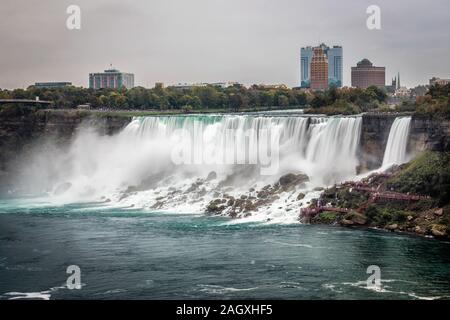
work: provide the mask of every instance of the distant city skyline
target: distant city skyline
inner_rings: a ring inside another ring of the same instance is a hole
[[[303,88],[307,88],[311,87],[312,69],[311,65],[314,58],[315,47],[316,48],[320,47],[322,50],[325,58],[328,65],[327,69],[327,73],[328,85],[331,86],[342,87],[343,81],[343,50],[342,46],[334,45],[330,47],[323,43],[312,46],[302,47],[300,51],[300,55],[301,73],[299,85]]]
[[[300,70],[299,51],[301,47],[323,43],[342,46],[345,50],[343,64],[343,86],[351,86],[351,67],[364,58],[386,67],[386,79],[392,79],[399,71],[402,75],[402,84],[409,87],[428,83],[431,77],[450,78],[450,54],[448,8],[448,0],[434,0],[432,4],[418,0],[376,1],[381,10],[381,30],[369,30],[366,26],[366,9],[374,1],[352,0],[341,2],[326,0],[311,2],[287,0],[274,1],[262,0],[204,0],[190,1],[180,0],[150,1],[136,0],[131,4],[116,0],[76,0],[81,9],[81,30],[67,30],[66,25],[66,9],[73,1],[2,0],[0,6],[3,15],[0,24],[0,41],[2,48],[0,59],[0,89],[25,88],[37,82],[68,81],[78,86],[89,87],[89,73],[106,69],[111,62],[121,70],[135,74],[135,86],[153,87],[157,81],[165,84],[236,81],[245,85],[282,83],[294,88],[300,84]]]

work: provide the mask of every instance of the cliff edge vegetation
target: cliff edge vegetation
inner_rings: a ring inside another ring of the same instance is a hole
[[[302,219],[313,224],[337,224],[345,226],[362,226],[379,228],[392,231],[407,232],[423,235],[430,235],[440,238],[449,238],[450,232],[450,154],[446,152],[439,152],[425,151],[415,159],[408,163],[391,169],[382,174],[374,174],[356,183],[348,182],[324,190],[319,199],[311,201],[310,209],[321,207],[320,212],[312,217],[302,217]],[[348,212],[336,212],[334,208],[345,209]]]

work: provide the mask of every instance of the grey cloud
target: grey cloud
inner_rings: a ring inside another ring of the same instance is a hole
[[[343,1],[323,0],[310,1],[290,0],[137,0],[133,1],[103,0],[1,0],[0,7],[3,17],[0,21],[0,88],[25,87],[37,81],[71,81],[77,85],[87,86],[88,72],[103,70],[111,63],[122,70],[135,73],[137,85],[151,86],[157,81],[168,83],[199,81],[238,81],[244,83],[284,83],[295,87],[299,81],[299,47],[324,42],[330,45],[337,44],[344,46],[344,84],[350,84],[350,67],[365,56],[376,64],[387,66],[387,80],[400,70],[403,83],[410,86],[426,82],[433,75],[450,77],[449,9],[447,0],[422,1],[354,0]],[[82,10],[82,31],[70,31],[65,28],[66,9],[69,4],[79,4]],[[371,4],[378,4],[382,10],[382,30],[370,31],[365,27],[366,9]]]

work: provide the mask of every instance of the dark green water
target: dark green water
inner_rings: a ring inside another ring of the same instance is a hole
[[[235,299],[240,298],[263,299],[387,299],[450,298],[450,244],[434,240],[370,230],[353,230],[331,226],[232,224],[226,219],[192,215],[176,215],[125,210],[96,208],[93,204],[56,207],[34,207],[17,201],[3,200],[0,204],[0,299],[20,298],[25,295],[55,299]],[[366,270],[369,265],[377,265],[381,268],[382,288],[379,292],[366,287]],[[82,290],[70,290],[65,287],[67,277],[66,268],[70,265],[78,265],[81,269]]]

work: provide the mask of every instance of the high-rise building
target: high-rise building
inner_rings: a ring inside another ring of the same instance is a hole
[[[107,88],[116,89],[124,87],[130,89],[134,87],[134,74],[130,73],[123,73],[116,69],[110,69],[106,70],[102,73],[93,73],[89,74],[89,87],[93,89],[100,89]]]
[[[351,67],[351,86],[361,88],[366,88],[370,86],[374,86],[383,87],[385,86],[385,67],[378,67],[374,66],[368,59],[364,59],[358,62],[356,67]]]
[[[311,60],[310,69],[311,67],[310,75],[311,81],[310,88],[313,90],[324,90],[328,88],[329,82],[328,80],[329,68],[328,60],[322,48],[323,47],[315,47],[314,50],[313,56]]]
[[[328,85],[331,86],[341,87],[343,83],[343,48],[340,46],[334,46],[330,48],[323,43],[317,47],[321,47],[328,61]],[[301,82],[300,86],[303,88],[309,88],[311,85],[311,63],[314,52],[315,47],[307,46],[309,47],[301,47]]]
[[[313,52],[312,47],[308,46],[309,47],[302,47],[301,50],[301,80],[300,87],[305,88],[309,88],[310,86],[310,66],[313,55]]]
[[[450,79],[443,79],[436,77],[434,77],[429,80],[429,82],[430,86],[437,85],[435,84],[439,85],[444,86],[450,83]]]

